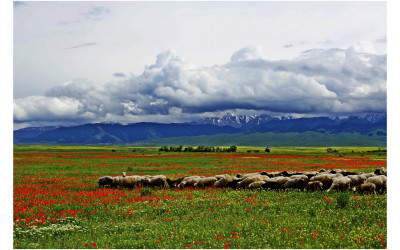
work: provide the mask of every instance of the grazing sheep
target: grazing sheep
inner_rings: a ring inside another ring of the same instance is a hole
[[[124,188],[130,188],[139,187],[143,185],[143,182],[145,178],[141,176],[128,176],[124,175],[122,176],[114,177],[112,182],[112,186],[116,187],[118,186]]]
[[[284,184],[284,188],[289,189],[304,189],[306,184],[305,180],[300,178],[296,178],[298,179],[290,179]]]
[[[179,183],[178,188],[189,187],[194,187],[194,184],[199,180],[203,178],[204,177],[198,176],[191,176],[184,178],[180,184]]]
[[[361,174],[364,176],[368,179],[368,178],[378,176],[374,173],[369,173],[367,174]]]
[[[361,184],[355,187],[353,187],[353,191],[358,192],[360,194],[362,194],[366,192],[372,194],[376,194],[376,185],[374,183],[370,182],[366,182],[366,183]]]
[[[170,187],[171,188],[175,188],[181,183],[184,178],[189,177],[187,176],[182,176],[184,177],[180,177],[176,180],[171,180],[168,178],[167,177],[166,181]]]
[[[99,183],[99,188],[107,187],[111,187],[112,183],[112,181],[114,177],[108,176],[103,176],[105,177],[100,177],[98,181]]]
[[[280,183],[275,180],[273,180],[277,178],[272,178],[268,181],[265,181],[265,183],[261,185],[262,188],[267,189],[272,189],[277,190],[281,189],[281,190],[285,189],[283,185],[283,184]],[[282,178],[286,178],[288,177],[284,177]]]
[[[350,178],[351,181],[350,186],[352,187],[357,186],[364,183],[367,179],[364,175],[349,175],[346,177]]]
[[[242,176],[238,177],[239,178],[245,179],[250,177],[259,176],[261,175],[258,173],[247,173],[249,174],[240,175]]]
[[[266,181],[270,179],[268,176],[264,175],[256,175],[248,177],[237,183],[238,188],[246,188],[252,183],[258,181]]]
[[[327,174],[322,174],[324,175],[317,175],[311,178],[310,181],[320,181],[323,185],[323,189],[326,190],[330,188],[333,182],[333,180],[331,176]]]
[[[381,175],[377,176],[370,177],[364,182],[367,183],[371,183],[375,184],[376,188],[376,191],[381,192],[382,190],[382,192],[387,190],[387,177],[383,175]]]
[[[306,189],[307,191],[311,191],[312,192],[317,191],[321,191],[323,190],[323,186],[322,182],[318,181],[312,181],[308,183],[307,182]]]
[[[200,179],[193,185],[196,187],[206,187],[213,186],[214,184],[217,180],[217,178],[213,177],[208,177]]]
[[[167,183],[167,178],[164,176],[151,176],[153,177],[145,178],[144,177],[143,186],[154,187],[166,187]]]
[[[224,175],[223,177],[217,180],[214,184],[215,187],[236,187],[236,185],[234,186],[232,186],[232,182],[236,184],[238,180],[242,180],[239,178],[228,175]]]
[[[261,188],[264,183],[265,185],[265,181],[256,181],[252,183],[247,187],[250,189],[254,189]]]
[[[301,174],[303,175],[293,175],[288,178],[293,179],[302,179],[307,182],[308,182],[309,178],[305,175]]]
[[[374,174],[377,175],[387,175],[387,172],[384,167],[382,167],[380,168],[375,170]]]
[[[277,177],[271,178],[271,180],[276,182],[282,186],[283,187],[285,183],[289,180],[290,180],[290,177],[286,177],[280,176],[281,177]]]
[[[287,171],[283,171],[282,173],[281,171],[282,176],[289,177],[297,175],[302,175],[302,173],[288,173]]]
[[[334,178],[331,186],[327,191],[327,192],[331,192],[333,190],[337,190],[342,191],[349,190],[350,188],[350,182],[351,182],[350,178],[346,177],[336,177],[338,178]]]

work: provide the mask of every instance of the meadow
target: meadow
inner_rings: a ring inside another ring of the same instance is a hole
[[[372,172],[376,169],[387,165],[385,149],[349,147],[338,148],[340,153],[326,153],[326,148],[296,147],[271,148],[271,153],[263,152],[264,148],[248,147],[238,147],[238,153],[161,153],[155,148],[119,146],[49,146],[39,145],[19,146],[15,145],[14,150],[13,189],[14,198],[13,203],[13,240],[14,248],[165,248],[238,248],[242,249],[255,248],[361,248],[374,249],[387,247],[387,193],[372,195],[358,195],[351,192],[305,192],[297,190],[273,191],[258,190],[206,189],[191,188],[181,189],[160,188],[116,189],[98,189],[98,178],[107,175],[115,176],[125,172],[129,175],[162,174],[172,179],[187,175],[204,175],[248,173],[261,171],[274,172],[286,170],[290,172],[341,169],[358,172]],[[260,150],[260,153],[247,153],[248,150]]]

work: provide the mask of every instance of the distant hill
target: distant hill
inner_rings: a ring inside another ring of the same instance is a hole
[[[332,133],[324,133],[309,131],[307,132],[298,132],[276,133],[272,132],[244,134],[245,133],[231,134],[221,134],[209,136],[176,137],[156,139],[136,142],[136,145],[158,146],[163,145],[173,145],[196,146],[200,145],[213,146],[229,146],[233,145],[240,146],[257,146],[264,147],[268,146],[273,147],[296,146],[330,147],[349,146],[364,146],[387,147],[386,136],[379,135],[375,132],[370,135],[364,135],[357,133],[342,132],[334,134]]]
[[[121,144],[151,141],[152,143],[164,138],[172,138],[174,139],[158,141],[174,141],[178,144],[184,144],[177,141],[182,136],[181,140],[198,140],[199,136],[212,136],[205,139],[216,145],[263,145],[269,141],[274,142],[285,139],[288,146],[299,146],[306,142],[312,146],[317,146],[329,141],[339,143],[339,137],[342,143],[351,139],[354,142],[344,145],[365,146],[386,146],[387,114],[373,113],[364,115],[355,115],[347,117],[313,117],[309,118],[279,117],[274,117],[267,115],[236,116],[232,114],[219,118],[206,118],[188,123],[173,123],[167,124],[146,122],[129,124],[110,123],[94,123],[68,127],[57,126],[53,127],[36,127],[26,128],[14,131],[14,143],[53,143],[62,144],[66,143],[83,144]],[[263,138],[264,143],[255,144]],[[336,135],[337,139],[333,139]]]

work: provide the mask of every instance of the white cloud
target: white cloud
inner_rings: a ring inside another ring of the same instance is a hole
[[[170,50],[160,53],[153,65],[146,66],[142,74],[99,85],[86,80],[78,79],[48,90],[45,96],[26,97],[14,100],[14,121],[21,122],[40,120],[62,120],[103,121],[108,118],[114,121],[136,121],[151,117],[159,121],[175,119],[190,119],[190,116],[236,109],[282,113],[294,113],[307,115],[364,112],[386,112],[386,56],[365,52],[373,50],[364,44],[364,48],[358,44],[345,49],[316,49],[303,52],[300,56],[292,60],[273,61],[261,59],[258,48],[248,47],[239,50],[232,55],[232,61],[223,65],[194,68],[174,51]]]

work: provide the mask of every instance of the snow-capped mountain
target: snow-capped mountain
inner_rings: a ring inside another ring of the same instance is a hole
[[[270,116],[266,114],[260,115],[243,115],[237,116],[231,113],[227,113],[225,116],[221,117],[211,117],[205,118],[195,121],[190,122],[190,124],[195,125],[200,125],[209,124],[219,126],[229,126],[237,128],[240,128],[244,126],[256,126],[269,121],[274,120],[279,120],[280,118]]]
[[[354,119],[359,120],[364,122],[375,123],[382,121],[386,121],[386,113],[371,113],[359,115],[342,116],[330,117],[300,118],[296,118],[292,115],[275,117],[266,114],[258,115],[240,115],[238,116],[228,112],[225,116],[221,117],[210,117],[190,122],[188,124],[197,125],[202,125],[209,124],[219,126],[230,126],[236,128],[253,128],[259,125],[273,121],[284,121],[295,120],[299,119],[309,121],[314,121],[319,118],[327,119],[327,118],[333,121],[345,121],[350,119]]]

